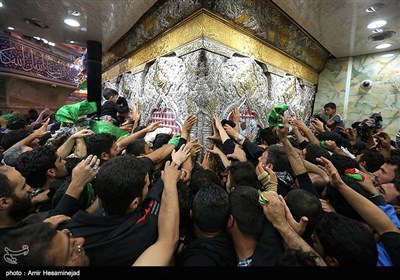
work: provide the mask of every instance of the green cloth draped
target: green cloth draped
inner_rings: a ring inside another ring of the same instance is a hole
[[[283,126],[281,115],[283,115],[284,111],[288,110],[288,105],[284,103],[279,103],[272,109],[268,116],[269,127],[273,128],[274,127],[279,126],[277,127],[282,128]]]
[[[94,121],[91,126],[91,130],[95,133],[109,133],[115,136],[116,136],[117,140],[122,137],[125,137],[129,135],[129,133],[110,123],[105,122],[101,121]]]
[[[66,124],[71,124],[76,123],[79,117],[85,115],[91,114],[97,112],[97,107],[95,102],[89,102],[86,100],[70,105],[65,105],[60,108],[56,113],[55,117],[58,122]]]
[[[6,119],[8,124],[10,124],[12,122],[17,120],[18,118],[18,113],[14,113],[10,114],[0,115],[0,118],[2,118]]]

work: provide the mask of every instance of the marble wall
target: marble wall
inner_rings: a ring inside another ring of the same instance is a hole
[[[364,119],[368,117],[373,113],[381,112],[383,119],[383,129],[394,139],[397,132],[400,128],[400,51],[393,51],[389,52],[348,58],[334,59],[329,59],[324,69],[319,75],[318,90],[315,101],[314,108],[314,113],[322,113],[324,104],[331,102],[337,103],[337,112],[342,115],[345,120],[345,125],[349,126],[353,123]],[[360,87],[363,80],[372,80],[373,84],[370,89],[366,90]],[[383,54],[395,54],[391,57],[382,57]]]
[[[115,79],[105,83],[103,87],[113,87],[128,99],[130,104],[134,102],[138,103],[142,116],[142,125],[151,122],[151,115],[155,109],[170,108],[176,117],[175,122],[181,127],[185,118],[190,114],[196,115],[198,119],[197,124],[192,130],[192,136],[198,138],[201,143],[208,144],[207,136],[211,135],[211,120],[214,113],[218,114],[221,119],[229,117],[233,107],[239,107],[242,112],[249,110],[258,116],[258,123],[263,127],[268,126],[267,117],[271,109],[278,103],[286,102],[290,105],[290,109],[301,119],[308,119],[311,113],[311,105],[314,97],[315,87],[291,75],[287,75],[283,72],[269,71],[269,65],[257,61],[252,58],[239,55],[231,50],[215,42],[202,39],[185,46],[170,56],[159,57],[153,61],[148,63],[138,71],[124,73],[119,79]]]

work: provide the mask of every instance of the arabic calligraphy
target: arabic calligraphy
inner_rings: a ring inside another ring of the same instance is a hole
[[[23,43],[23,42],[13,38],[7,38],[0,35],[0,71],[5,72],[9,72],[22,75],[33,76],[40,79],[52,80],[76,86],[74,80],[78,73],[78,71],[72,66],[74,61],[50,53],[46,53],[45,51]]]

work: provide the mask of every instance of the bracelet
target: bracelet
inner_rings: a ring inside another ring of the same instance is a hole
[[[240,133],[235,139],[236,142],[238,143],[246,138],[242,135]]]

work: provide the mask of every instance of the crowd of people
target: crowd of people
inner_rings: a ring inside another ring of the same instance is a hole
[[[1,135],[2,161],[0,168],[0,249],[4,254],[0,261],[2,266],[236,266],[400,266],[400,145],[382,130],[381,120],[375,115],[345,128],[333,102],[324,106],[326,116],[313,116],[308,123],[278,114],[275,122],[267,128],[260,128],[255,143],[240,134],[240,112],[238,108],[233,109],[233,121],[222,120],[214,113],[211,124],[213,133],[208,138],[214,145],[207,148],[188,136],[196,121],[196,116],[187,116],[179,134],[158,133],[161,122],[140,125],[140,112],[136,106],[118,101],[118,93],[107,88],[103,94],[107,100],[101,109],[101,120],[128,132],[122,136],[112,131],[96,133],[78,122],[69,125],[68,133],[56,133],[67,124],[57,121],[57,115],[44,117],[46,110],[29,118],[29,122],[16,129],[4,128]],[[156,136],[147,141],[149,132]]]

